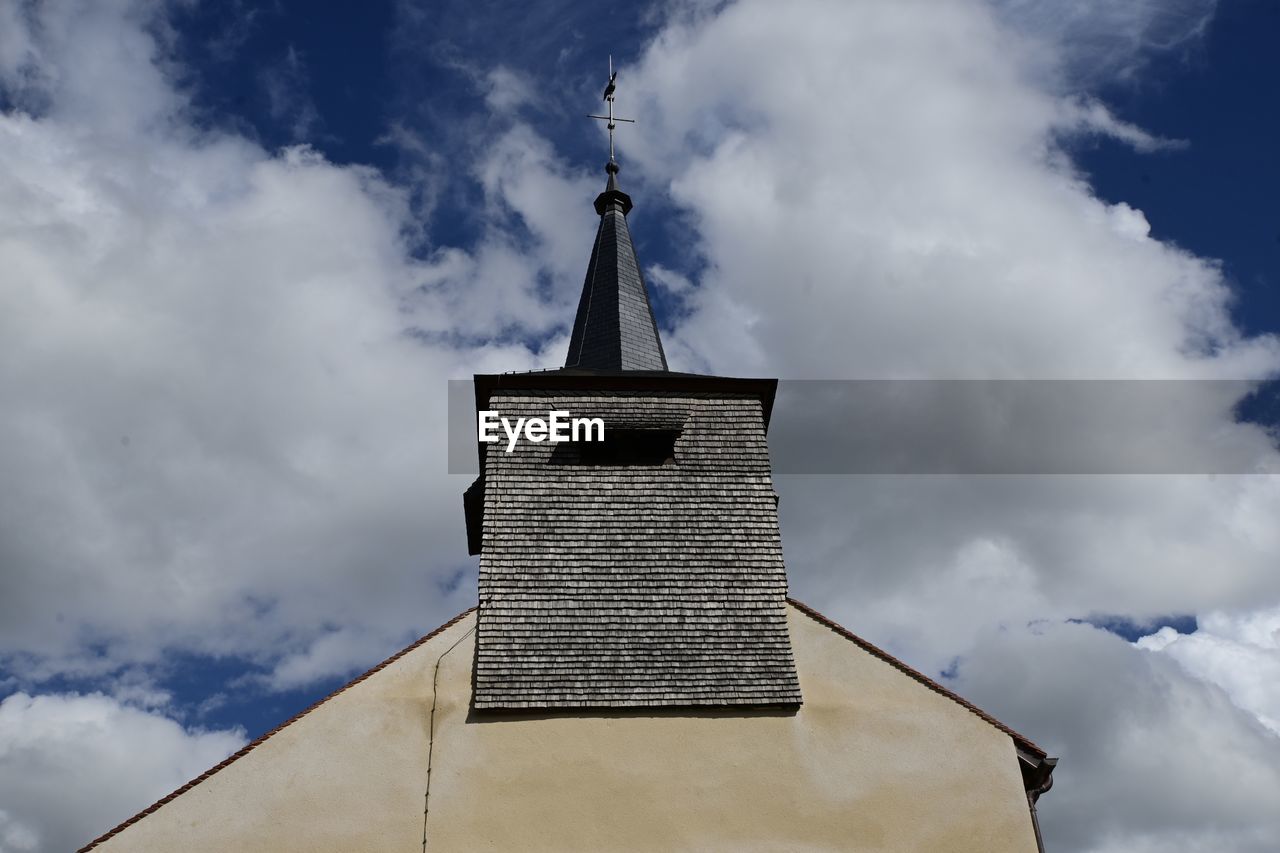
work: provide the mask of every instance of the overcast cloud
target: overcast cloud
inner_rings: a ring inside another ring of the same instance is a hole
[[[444,474],[446,379],[559,363],[588,251],[599,172],[583,173],[509,111],[539,90],[517,70],[492,68],[476,77],[494,141],[464,163],[439,163],[402,186],[368,168],[335,166],[304,144],[273,152],[234,132],[211,130],[193,112],[159,1],[0,3],[0,82],[15,108],[0,116],[0,508],[0,655],[12,693],[0,707],[0,779],[27,781],[0,788],[0,850],[61,849],[94,836],[238,747],[242,731],[202,731],[153,689],[148,677],[172,651],[240,656],[261,666],[261,689],[287,689],[362,667],[472,604],[475,560],[466,556],[460,497],[467,479]],[[1080,134],[1106,134],[1153,156],[1176,145],[1126,121],[1090,95],[1098,74],[1138,80],[1151,51],[1192,49],[1215,4],[1077,3],[1065,20],[1057,2],[806,2],[744,2],[663,6],[664,26],[626,74],[626,110],[646,116],[625,141],[623,182],[638,199],[633,228],[648,228],[643,192],[668,193],[683,215],[663,236],[686,243],[688,269],[649,276],[682,310],[664,339],[674,369],[802,378],[1262,378],[1280,369],[1280,343],[1235,330],[1219,265],[1151,239],[1143,211],[1097,199],[1062,145]],[[1280,603],[1280,484],[1272,477],[779,477],[787,559],[794,594],[927,671],[954,673],[957,689],[1062,757],[1056,785],[1040,806],[1051,851],[1261,850],[1280,833],[1276,610]],[[437,192],[453,169],[479,181],[480,238],[421,254],[412,199]],[[1074,619],[1117,613],[1139,621],[1171,612],[1200,615],[1197,634],[1156,633],[1134,645]],[[1220,400],[1173,427],[1189,447],[1232,416]],[[98,674],[102,694],[53,693],[52,677]],[[1246,443],[1263,467],[1277,460],[1253,432]],[[71,777],[88,804],[66,816]],[[401,127],[397,144],[432,146]],[[299,142],[318,118],[298,117]]]

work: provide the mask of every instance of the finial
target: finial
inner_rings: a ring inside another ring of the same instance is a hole
[[[606,166],[606,171],[611,175],[615,175],[620,169],[615,158],[613,132],[618,121],[634,123],[634,119],[615,117],[613,113],[613,107],[617,73],[613,68],[611,54],[609,60],[609,78],[603,94],[603,99],[608,105],[607,115],[591,115],[587,117],[606,121],[609,134],[609,160]]]

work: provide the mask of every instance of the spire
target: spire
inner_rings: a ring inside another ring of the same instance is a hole
[[[637,260],[625,216],[632,207],[630,196],[620,190],[617,180],[618,165],[611,161],[607,168],[609,176],[606,188],[595,200],[595,208],[601,217],[573,327],[566,367],[612,370],[667,370],[667,364],[645,285]]]
[[[617,178],[620,168],[614,157],[613,136],[616,121],[633,121],[612,115],[616,76],[610,59],[610,77],[604,95],[609,115],[591,117],[607,120],[610,139],[610,158],[605,168],[608,178],[605,190],[595,199],[594,206],[601,218],[575,319],[565,367],[604,370],[667,371],[667,365],[645,284],[637,260],[625,216],[632,208],[631,198],[620,189]]]

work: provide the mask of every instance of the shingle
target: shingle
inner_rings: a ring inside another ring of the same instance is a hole
[[[801,699],[786,623],[787,587],[760,400],[746,397],[711,398],[649,392],[597,394],[587,392],[533,393],[511,390],[490,396],[488,407],[507,417],[545,416],[553,407],[579,417],[602,417],[608,429],[679,429],[674,465],[594,466],[551,462],[556,444],[520,442],[510,454],[502,444],[487,446],[474,701],[476,709],[722,705],[796,705]]]

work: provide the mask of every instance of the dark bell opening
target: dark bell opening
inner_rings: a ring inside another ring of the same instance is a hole
[[[679,430],[655,429],[606,428],[603,441],[582,441],[561,443],[552,451],[550,464],[596,466],[658,466],[676,463],[675,445],[679,435]]]

